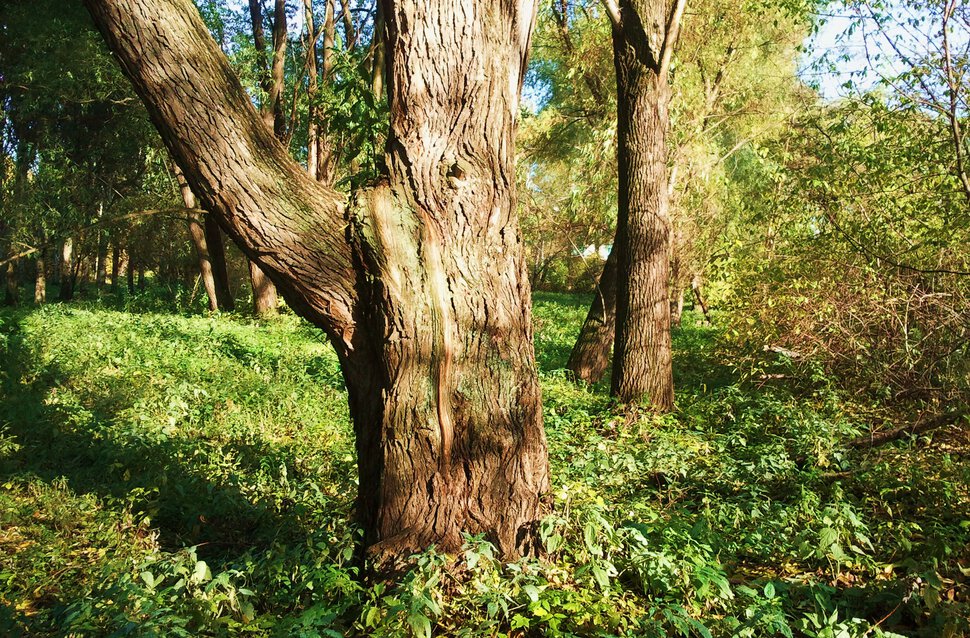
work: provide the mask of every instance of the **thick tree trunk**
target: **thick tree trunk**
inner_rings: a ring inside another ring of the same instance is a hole
[[[34,299],[34,304],[41,305],[46,302],[46,249],[42,249],[37,255],[35,262],[35,276]]]
[[[616,251],[612,250],[605,264],[598,283],[595,296],[568,361],[567,368],[575,374],[576,379],[591,384],[599,382],[609,368],[615,332],[616,305],[617,265]]]
[[[74,272],[73,249],[73,239],[67,236],[62,243],[61,252],[60,288],[59,297],[60,301],[69,301],[73,298],[74,292]]]
[[[206,245],[209,252],[210,264],[214,280],[218,305],[222,311],[232,311],[235,307],[234,298],[230,288],[228,271],[223,234],[216,218],[211,214],[205,214],[203,223]]]
[[[190,240],[194,248],[199,266],[199,274],[208,298],[209,310],[214,312],[219,310],[219,306],[215,281],[208,246],[206,242],[201,211],[196,210],[196,198],[180,169],[175,166],[175,172],[184,206],[187,210],[187,229]]]
[[[539,386],[532,345],[530,292],[515,212],[514,136],[526,55],[536,8],[533,2],[497,3],[492,0],[386,1],[382,4],[388,41],[388,86],[391,115],[385,179],[354,197],[348,209],[339,194],[309,178],[265,128],[189,0],[85,0],[203,206],[217,216],[246,254],[264,268],[295,310],[327,331],[342,363],[356,435],[359,475],[358,513],[371,554],[379,558],[401,556],[434,543],[445,552],[459,549],[463,533],[484,533],[509,558],[532,549],[534,529],[544,512],[548,473]]]
[[[133,258],[129,251],[127,267],[126,271],[127,279],[127,289],[129,295],[134,295],[135,291],[135,263]]]
[[[276,288],[260,267],[253,261],[249,261],[249,267],[250,279],[252,287],[253,303],[253,309],[255,314],[260,317],[269,317],[275,315],[278,309],[278,301]]]
[[[616,242],[613,250],[618,252],[617,322],[612,383],[612,392],[623,402],[648,404],[658,411],[670,411],[674,402],[671,353],[669,288],[670,221],[668,211],[666,130],[668,125],[669,89],[661,61],[661,48],[668,19],[666,3],[658,0],[626,0],[620,3],[622,20],[613,30],[614,58],[617,78],[619,206]]]

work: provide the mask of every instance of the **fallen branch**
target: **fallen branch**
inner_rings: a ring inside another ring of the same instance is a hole
[[[847,447],[857,448],[864,447],[874,447],[909,436],[920,434],[952,424],[963,418],[969,413],[964,409],[943,414],[923,422],[905,426],[882,432],[874,433],[867,437],[859,437],[848,442]]]

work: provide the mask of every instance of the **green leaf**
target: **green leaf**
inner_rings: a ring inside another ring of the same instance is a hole
[[[408,616],[408,623],[414,634],[418,638],[431,638],[431,624],[429,619],[423,614],[412,614]]]

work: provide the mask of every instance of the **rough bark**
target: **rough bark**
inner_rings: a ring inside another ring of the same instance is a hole
[[[462,533],[485,533],[508,558],[530,550],[549,486],[539,387],[532,344],[530,292],[515,212],[514,132],[535,6],[531,1],[448,0],[432,3],[387,0],[382,4],[388,47],[387,81],[391,116],[384,180],[354,195],[349,209],[339,194],[312,179],[286,153],[260,119],[189,0],[85,0],[91,12],[196,194],[247,254],[265,269],[295,310],[327,331],[341,360],[355,429],[359,474],[358,515],[372,556],[400,556],[434,543],[447,552],[460,548]]]
[[[60,284],[59,299],[62,301],[69,301],[73,298],[74,292],[74,272],[73,249],[73,240],[70,236],[64,239],[61,248],[61,257]]]
[[[40,305],[46,303],[46,249],[42,249],[37,255],[35,262],[35,276],[34,303]]]
[[[183,204],[188,211],[186,215],[188,235],[195,251],[199,267],[199,274],[208,299],[209,310],[214,312],[219,310],[219,304],[209,250],[206,241],[201,212],[196,209],[197,204],[195,196],[180,170],[176,167],[175,173],[178,181]]]
[[[255,314],[260,317],[270,317],[277,313],[278,307],[278,298],[276,288],[258,265],[258,264],[250,260],[248,264],[253,297],[253,309]]]
[[[570,356],[567,367],[575,375],[576,379],[591,384],[599,382],[610,367],[611,355],[615,332],[616,305],[617,265],[616,251],[611,251],[602,271],[593,301]]]
[[[647,403],[657,411],[669,411],[673,406],[669,289],[670,218],[668,208],[666,139],[669,97],[665,60],[669,54],[664,43],[672,40],[668,28],[668,7],[663,0],[624,0],[620,5],[619,22],[614,24],[613,38],[618,100],[618,149],[619,201],[617,233],[613,250],[617,252],[617,326],[614,353],[612,391],[623,403]]]

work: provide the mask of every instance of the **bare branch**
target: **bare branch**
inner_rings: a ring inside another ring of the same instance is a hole
[[[674,49],[679,36],[680,28],[686,4],[686,0],[676,0],[670,18],[668,22],[663,45],[660,59],[659,76],[665,77],[669,69]]]
[[[602,3],[608,14],[615,28],[619,28],[622,22],[620,10],[615,0],[602,0]]]

